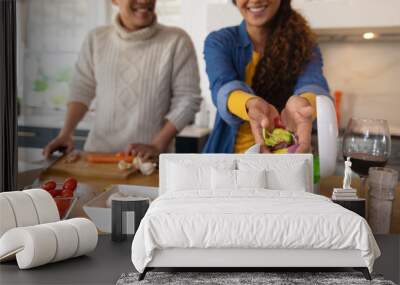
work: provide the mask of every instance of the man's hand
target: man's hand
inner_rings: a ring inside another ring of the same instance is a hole
[[[79,122],[85,115],[88,109],[86,105],[80,102],[70,102],[67,106],[67,111],[64,126],[61,130],[57,137],[51,141],[43,150],[43,155],[48,159],[54,151],[61,149],[65,149],[64,152],[69,154],[74,148],[74,144],[72,138],[73,133],[75,128]]]
[[[268,148],[265,145],[262,133],[263,129],[267,129],[270,131],[274,129],[274,124],[275,118],[279,118],[279,113],[276,108],[272,105],[266,102],[264,99],[257,97],[248,100],[246,104],[247,112],[249,117],[251,129],[256,143],[260,145],[260,152],[263,153],[270,152]]]
[[[128,155],[136,156],[146,161],[150,159],[157,159],[159,155],[162,152],[157,147],[153,145],[141,144],[129,144],[126,149],[125,153]]]
[[[287,102],[285,108],[281,114],[281,118],[283,122],[287,129],[293,132],[297,135],[299,142],[299,146],[295,153],[305,153],[311,151],[311,141],[312,121],[313,109],[307,99],[297,96],[292,96]]]
[[[70,153],[74,149],[74,145],[73,140],[71,135],[64,135],[60,134],[47,145],[43,150],[43,155],[47,158],[49,158],[53,152],[58,150],[61,149],[65,149],[65,153]]]

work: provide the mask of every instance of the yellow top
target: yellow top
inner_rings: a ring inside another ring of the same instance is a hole
[[[241,153],[245,152],[248,148],[255,144],[254,138],[250,128],[249,119],[246,108],[246,104],[249,99],[256,97],[255,95],[250,94],[243,91],[238,90],[231,93],[228,99],[227,105],[229,111],[233,114],[239,117],[245,121],[239,128],[236,137],[235,145],[234,150],[235,153]],[[253,52],[252,58],[246,67],[245,76],[245,81],[250,87],[256,70],[256,67],[260,59],[259,53]],[[313,118],[314,120],[316,117],[316,95],[312,93],[304,93],[300,95],[308,100],[310,104],[314,109]]]

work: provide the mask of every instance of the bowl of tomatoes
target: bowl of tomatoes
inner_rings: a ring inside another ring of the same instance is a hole
[[[53,180],[49,180],[42,184],[41,188],[47,191],[54,199],[58,209],[60,215],[60,219],[67,219],[69,216],[78,199],[76,192],[77,186],[77,180],[73,177],[69,177],[62,183],[58,183]]]

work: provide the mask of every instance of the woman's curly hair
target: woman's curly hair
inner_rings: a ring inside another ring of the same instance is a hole
[[[252,87],[255,93],[277,108],[280,111],[284,108],[287,101],[293,93],[297,79],[304,69],[307,62],[311,59],[314,46],[316,42],[314,34],[304,18],[298,13],[291,8],[291,0],[282,0],[279,8],[275,16],[268,24],[268,35],[263,56],[258,63],[252,83]],[[236,4],[235,0],[232,2]]]

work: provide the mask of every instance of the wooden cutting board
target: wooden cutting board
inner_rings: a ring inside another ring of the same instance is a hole
[[[130,177],[133,173],[137,172],[137,168],[133,168],[129,170],[120,170],[117,163],[91,163],[87,162],[85,158],[88,153],[81,152],[79,158],[74,162],[70,163],[66,162],[67,156],[62,157],[51,166],[51,170],[64,173],[71,176],[79,176],[108,178],[119,179],[126,179]]]

